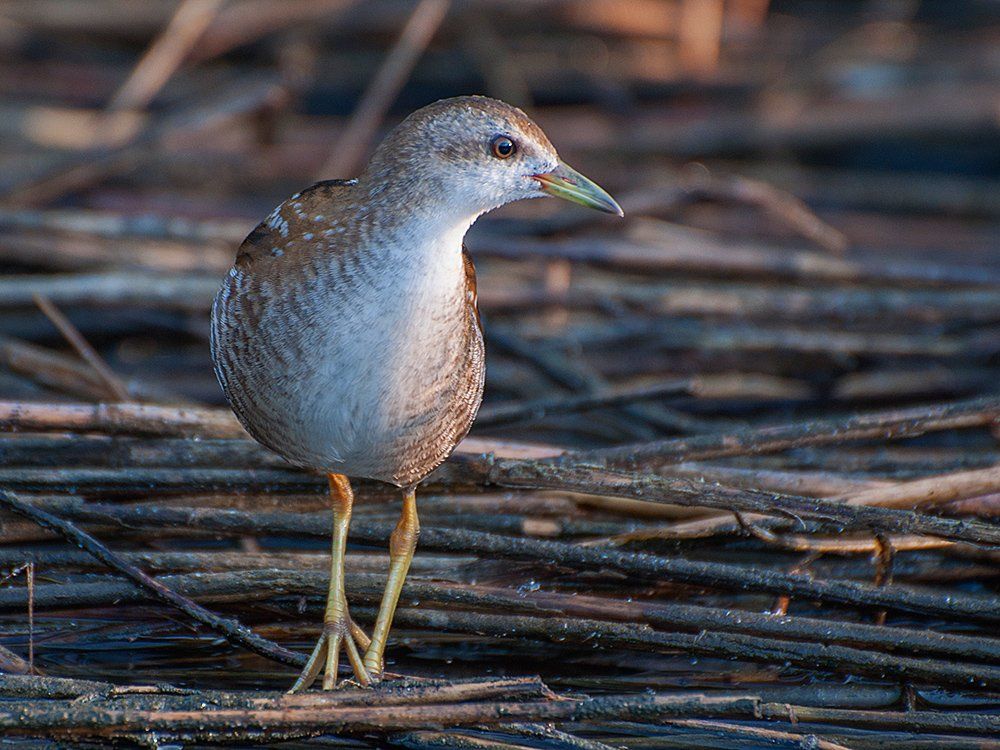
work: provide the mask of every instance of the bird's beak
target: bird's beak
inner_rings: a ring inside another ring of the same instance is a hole
[[[556,169],[547,173],[537,174],[533,177],[540,183],[542,191],[554,196],[605,212],[624,217],[624,212],[617,202],[604,190],[592,181],[567,165],[560,161]]]

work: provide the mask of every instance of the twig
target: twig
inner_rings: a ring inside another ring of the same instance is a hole
[[[477,236],[474,249],[475,255],[522,260],[528,258],[562,258],[581,263],[600,263],[620,270],[645,271],[660,273],[683,272],[716,275],[738,276],[745,279],[790,280],[816,282],[918,284],[936,287],[956,285],[984,287],[1000,285],[1000,272],[988,267],[946,267],[928,262],[867,258],[857,260],[835,257],[824,251],[792,250],[748,243],[725,243],[711,234],[650,219],[631,219],[628,238],[611,240],[586,236],[565,240],[518,239],[483,232]]]
[[[422,0],[413,10],[397,40],[358,104],[345,129],[336,139],[337,145],[317,175],[317,179],[355,175],[386,112],[411,73],[412,69],[444,19],[450,5],[450,0]]]
[[[108,105],[109,112],[144,108],[169,79],[182,63],[190,50],[197,42],[217,14],[223,0],[183,0],[176,9],[167,26],[147,49],[126,80],[112,97]]]
[[[130,435],[238,439],[243,442],[232,441],[228,448],[240,451],[252,451],[260,462],[268,454],[250,440],[230,410],[190,406],[167,406],[130,403],[114,404],[69,404],[46,402],[0,401],[0,431],[63,431],[94,432],[111,435]],[[524,458],[540,458],[558,455],[561,449],[543,444],[511,440],[468,437],[458,447],[457,452],[476,454],[493,453],[497,455]]]
[[[167,407],[129,403],[115,404],[55,404],[0,401],[0,429],[69,430],[102,432],[110,434],[130,434],[220,437],[240,437],[246,435],[233,415],[225,410],[190,407]]]
[[[1000,419],[1000,398],[987,397],[943,404],[860,414],[843,419],[828,419],[749,429],[734,433],[671,439],[644,444],[570,453],[559,460],[565,462],[635,466],[654,466],[688,460],[700,460],[729,456],[769,453],[798,447],[828,445],[857,440],[878,438],[901,439],[936,431],[993,425]]]
[[[548,464],[544,461],[522,461],[499,459],[487,470],[487,482],[509,487],[559,490],[626,497],[648,501],[740,511],[769,515],[781,514],[791,518],[808,518],[849,527],[905,534],[920,533],[985,545],[1000,545],[1000,526],[991,523],[940,518],[909,511],[869,506],[850,506],[825,500],[719,486],[696,481],[606,469],[583,463]]]
[[[861,583],[841,580],[822,581],[801,575],[793,575],[752,567],[655,556],[603,548],[588,548],[560,542],[504,536],[475,531],[426,527],[421,530],[420,549],[511,559],[552,562],[584,570],[615,570],[646,580],[670,579],[698,585],[758,591],[845,603],[853,606],[884,607],[923,614],[964,617],[988,622],[1000,621],[1000,603],[996,598],[955,593],[940,594],[924,589],[897,587],[880,588]],[[329,532],[329,514],[256,513],[228,510],[117,506],[68,500],[45,500],[45,507],[75,520],[129,527],[161,528],[175,526],[204,529],[231,534],[255,533],[304,535],[325,538]],[[393,524],[357,521],[352,524],[351,539],[383,545],[391,532]]]
[[[112,398],[120,402],[125,402],[130,400],[128,389],[72,323],[52,302],[42,295],[35,293],[34,300],[37,305],[75,350],[87,363],[105,384]]]
[[[995,715],[945,711],[910,711],[904,712],[837,709],[765,703],[761,707],[761,718],[776,720],[824,723],[885,729],[902,729],[926,732],[953,732],[965,734],[982,734],[995,737],[1000,733],[1000,717]]]
[[[543,418],[550,415],[565,414],[593,409],[620,406],[635,402],[688,393],[697,386],[696,379],[679,379],[638,387],[609,389],[573,397],[554,397],[527,402],[502,405],[481,409],[476,420],[477,427],[492,427]]]
[[[397,622],[401,625],[437,630],[478,633],[494,637],[516,637],[583,644],[602,644],[608,647],[647,651],[676,649],[705,656],[780,663],[788,662],[808,668],[839,670],[878,676],[907,677],[931,683],[945,683],[967,687],[975,686],[993,689],[1000,685],[1000,668],[978,664],[957,664],[922,657],[918,658],[890,655],[822,642],[792,642],[751,635],[702,631],[696,634],[667,632],[629,623],[613,623],[579,618],[556,620],[550,618],[408,608],[397,611]]]
[[[29,638],[28,651],[28,663],[29,673],[34,673],[35,669],[34,663],[35,647],[34,641],[35,633],[35,565],[33,561],[29,561],[26,565],[26,569],[28,604],[27,608],[28,616],[28,634]]]
[[[220,283],[221,275],[176,275],[150,272],[122,271],[102,273],[17,275],[0,277],[0,304],[5,310],[31,304],[35,295],[41,295],[58,304],[108,307],[112,306],[168,309],[195,312],[208,310]]]
[[[500,727],[501,730],[528,737],[542,739],[549,745],[559,748],[566,748],[566,750],[616,750],[610,746],[604,743],[577,737],[566,732],[561,731],[549,725],[531,724],[514,724]]]
[[[431,679],[407,679],[377,686],[368,690],[341,690],[290,695],[284,692],[255,690],[197,690],[162,684],[116,685],[108,682],[52,677],[0,675],[0,693],[7,697],[56,699],[63,698],[76,699],[99,696],[120,699],[119,703],[144,708],[152,708],[161,703],[184,709],[208,703],[216,707],[237,708],[324,707],[380,705],[416,705],[456,703],[469,700],[541,699],[554,698],[553,694],[538,677]]]
[[[666,726],[687,728],[704,731],[739,742],[749,742],[755,745],[759,744],[793,743],[799,747],[820,750],[852,750],[851,747],[818,737],[812,733],[802,734],[780,731],[766,728],[745,726],[740,724],[696,719],[685,719],[671,720],[663,720]]]
[[[52,200],[72,190],[80,189],[112,173],[129,168],[147,156],[147,148],[169,134],[181,130],[205,128],[255,110],[283,95],[283,90],[273,81],[256,79],[231,84],[221,95],[216,85],[202,97],[179,111],[149,125],[130,142],[104,149],[84,162],[75,161],[67,168],[63,167],[48,175],[12,186],[3,197],[14,206],[30,206]]]
[[[810,645],[837,643],[854,649],[846,660],[829,659],[839,668],[848,670],[861,659],[855,651],[908,652],[1000,665],[1000,642],[993,639],[958,635],[895,626],[890,628],[812,617],[767,614],[743,609],[726,609],[683,604],[620,600],[547,591],[524,592],[495,586],[461,584],[413,578],[404,586],[405,599],[420,601],[422,609],[470,609],[472,614],[499,612],[546,617],[552,638],[559,638],[566,618],[583,618],[596,621],[651,625],[660,630],[680,630],[715,634],[721,638],[726,633],[766,637],[791,653],[800,647],[790,640],[804,640]],[[321,569],[302,570],[288,565],[284,568],[224,572],[200,572],[162,577],[163,584],[201,602],[272,601],[277,597],[308,595],[318,597],[325,593],[327,581]],[[147,600],[150,595],[127,581],[95,581],[83,583],[42,585],[37,594],[38,608],[98,607]],[[378,603],[384,584],[384,575],[358,571],[357,565],[348,565],[347,590],[352,602]],[[0,590],[0,610],[16,611],[24,605],[24,592],[17,589]],[[455,620],[452,625],[476,632],[475,622]],[[928,660],[925,669],[948,669],[934,660]],[[949,673],[961,683],[968,675],[961,670]],[[900,662],[897,666],[902,670],[908,662]]]
[[[368,706],[294,706],[258,709],[214,708],[203,703],[195,709],[171,711],[112,709],[55,701],[26,703],[16,709],[0,710],[0,727],[11,736],[47,736],[78,739],[112,737],[139,732],[179,738],[208,737],[224,731],[229,740],[245,737],[266,738],[282,731],[303,734],[355,734],[447,726],[499,725],[520,722],[623,720],[656,720],[664,717],[696,715],[754,717],[760,701],[751,696],[648,695],[602,696],[579,700],[515,701],[475,701],[447,704]]]
[[[27,661],[14,652],[0,644],[0,673],[6,673],[18,675],[30,674],[34,671],[33,662],[33,654],[31,650],[31,644],[29,640],[29,658]]]
[[[941,475],[834,495],[829,500],[854,506],[865,505],[893,508],[933,508],[955,500],[986,495],[1000,490],[1000,467],[990,467],[985,469]],[[593,540],[591,544],[607,543],[618,544],[651,539],[675,539],[694,538],[735,531],[737,526],[726,513],[666,526],[640,529],[601,539]],[[767,534],[766,541],[801,550],[823,547],[824,551],[868,551],[874,549],[873,542],[841,539],[829,540]],[[699,466],[677,472],[683,465],[664,467],[663,472],[698,478],[705,482],[720,478],[739,477],[739,470],[707,468],[703,472]],[[897,538],[892,541],[897,549],[914,549],[948,545],[940,540]],[[788,524],[780,518],[752,515],[744,517],[755,532],[763,532],[763,528]],[[778,486],[761,486],[759,480],[752,483],[760,489],[787,493],[792,490]],[[746,472],[755,479],[762,472]],[[768,479],[766,471],[761,478]]]
[[[779,189],[765,182],[738,175],[719,176],[710,172],[701,165],[695,165],[685,173],[686,183],[693,192],[717,199],[734,200],[758,207],[797,231],[803,236],[824,248],[842,256],[849,244],[844,234],[817,216],[804,202],[787,191]]]
[[[0,490],[0,503],[45,528],[55,531],[77,546],[98,558],[114,570],[153,594],[157,598],[176,607],[192,618],[224,636],[228,640],[275,661],[301,667],[306,661],[305,657],[259,636],[236,621],[220,617],[187,598],[172,591],[109,549],[87,533],[78,529],[72,524],[23,501],[11,492]]]
[[[15,373],[26,376],[36,383],[80,398],[91,399],[96,401],[108,398],[108,387],[95,373],[91,367],[70,356],[30,343],[0,335],[0,364]]]
[[[860,492],[848,494],[837,498],[850,505],[876,505],[882,507],[896,508],[905,507],[935,508],[952,501],[989,494],[1000,491],[1000,465],[984,469],[934,476],[881,488],[874,488]]]

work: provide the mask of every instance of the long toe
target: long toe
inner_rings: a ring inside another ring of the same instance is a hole
[[[327,633],[324,630],[298,678],[288,692],[291,694],[302,692],[308,689],[315,681],[321,670],[326,659],[327,653],[329,646],[329,641]]]
[[[288,693],[298,693],[309,689],[323,673],[322,690],[331,690],[337,688],[337,682],[340,651],[344,650],[354,673],[355,679],[361,686],[369,686],[373,681],[365,667],[358,647],[360,643],[366,645],[368,640],[364,633],[348,617],[341,621],[325,624],[324,629],[306,664],[298,678],[290,689]]]

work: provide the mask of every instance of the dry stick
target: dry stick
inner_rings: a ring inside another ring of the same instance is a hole
[[[878,487],[895,486],[892,482],[868,478],[860,479],[833,472],[794,470],[779,470],[695,462],[686,462],[665,467],[658,473],[671,476],[694,478],[730,486],[792,494],[822,497],[860,492]]]
[[[62,403],[18,401],[0,401],[0,431],[65,431],[92,432],[113,435],[155,435],[164,437],[242,439],[244,443],[233,443],[241,451],[254,451],[259,456],[267,455],[264,450],[251,441],[230,410],[188,406],[169,406],[127,403],[118,404]],[[458,447],[457,452],[481,454],[489,452],[501,455],[528,457],[541,457],[557,455],[561,449],[536,443],[528,443],[511,440],[468,437]],[[2,355],[2,339],[0,339],[0,355]]]
[[[357,172],[385,114],[410,75],[413,67],[431,40],[448,11],[450,0],[422,0],[414,9],[400,35],[357,106],[345,129],[336,139],[337,145],[317,176],[319,180],[331,176],[349,176]]]
[[[973,636],[968,637],[899,627],[885,628],[864,624],[801,616],[778,616],[739,609],[735,610],[674,603],[666,604],[648,601],[616,601],[603,598],[544,591],[523,593],[492,586],[436,583],[415,580],[406,585],[407,598],[424,602],[439,602],[447,606],[456,604],[490,611],[521,612],[525,614],[566,615],[613,621],[647,622],[660,628],[692,629],[698,632],[719,631],[798,639],[814,642],[836,642],[859,648],[912,651],[916,653],[935,653],[961,659],[974,659],[1000,665],[1000,641]],[[374,588],[365,590],[365,579],[351,577],[348,581],[350,591],[372,597],[380,593]],[[555,620],[552,627],[559,627],[560,620]]]
[[[131,116],[147,106],[180,66],[218,12],[223,0],[182,0],[163,32],[147,49],[126,80],[111,98],[95,132],[95,145],[111,147],[125,144],[134,137],[133,124],[137,121]]]
[[[523,736],[542,739],[546,742],[546,746],[551,746],[565,748],[569,750],[619,750],[609,745],[592,740],[583,739],[559,730],[550,725],[532,724],[513,724],[499,727],[502,731],[506,731]]]
[[[176,607],[189,616],[222,635],[232,643],[240,645],[269,659],[296,666],[304,665],[305,657],[259,636],[235,620],[220,617],[188,599],[170,590],[135,566],[125,560],[88,534],[78,529],[72,524],[26,502],[8,491],[0,490],[0,503],[45,528],[55,531],[77,546],[98,558],[114,570],[153,594],[157,598]]]
[[[1000,622],[1000,602],[994,597],[977,597],[937,594],[924,590],[896,586],[882,589],[851,581],[819,581],[807,576],[718,563],[708,563],[612,550],[586,548],[563,543],[529,539],[507,538],[481,532],[429,528],[421,531],[421,544],[424,549],[472,552],[485,556],[494,555],[501,558],[550,561],[556,564],[593,570],[610,569],[645,579],[660,580],[664,578],[698,585],[774,593],[835,602],[856,606],[882,606],[904,611],[953,617],[960,613],[972,619]],[[388,533],[388,524],[381,529],[381,534],[370,534],[369,524],[359,524],[351,530],[354,537],[374,541]]]
[[[851,505],[874,505],[891,508],[910,507],[933,508],[952,501],[990,494],[1000,491],[1000,465],[988,468],[933,476],[880,488],[875,488],[834,498]]]
[[[219,739],[222,732],[228,741],[247,737],[259,739],[289,732],[304,734],[355,734],[447,726],[507,725],[513,722],[557,722],[640,721],[660,724],[664,719],[692,717],[793,720],[884,728],[994,736],[1000,731],[1000,717],[986,713],[927,711],[895,712],[821,708],[762,702],[754,696],[645,695],[588,697],[580,700],[514,701],[482,701],[442,704],[373,706],[298,706],[258,709],[198,707],[186,710],[162,710],[111,708],[91,702],[57,701],[22,701],[10,709],[0,709],[0,728],[10,736],[48,737],[77,740],[155,732],[158,738]]]
[[[47,234],[64,234],[89,235],[96,238],[109,239],[176,240],[197,245],[216,243],[229,245],[240,242],[247,234],[248,220],[236,218],[209,218],[179,217],[164,213],[135,215],[107,210],[75,208],[18,209],[0,206],[0,228],[6,231],[14,230],[43,231]],[[129,279],[137,283],[144,279],[165,278],[180,281],[191,279],[196,281],[205,275],[152,274],[148,272],[126,269],[110,269],[92,274],[95,278],[108,277]],[[20,277],[42,281],[52,276],[46,275]],[[968,312],[968,306],[961,306],[962,312]],[[8,280],[13,277],[9,275],[4,278]]]
[[[534,285],[525,287],[524,282],[489,277],[489,285],[482,288],[478,303],[485,311],[524,314],[548,305],[584,312],[595,310],[607,313],[609,307],[634,309],[637,315],[682,317],[690,316],[740,320],[760,325],[782,323],[860,322],[866,321],[939,324],[945,321],[989,324],[997,319],[1000,296],[993,289],[909,289],[869,287],[803,289],[789,285],[775,286],[736,278],[732,280],[673,282],[651,276],[626,288],[616,287],[609,279],[583,266],[574,269],[578,281],[567,291],[550,290]],[[858,379],[866,389],[854,389],[856,397],[896,395],[892,388],[879,388],[878,377],[897,378],[911,390],[919,387],[918,374],[930,378],[924,389],[963,383],[960,372],[924,369],[899,371],[897,363],[893,369],[848,374],[848,380]],[[0,210],[0,221],[18,229],[18,221],[4,218]],[[30,217],[23,224],[40,223]],[[22,230],[9,236],[23,238]]]
[[[744,527],[750,534],[764,542],[796,551],[841,554],[879,553],[883,547],[881,539],[897,551],[906,551],[940,549],[948,549],[955,546],[955,542],[922,536],[887,536],[879,535],[869,538],[818,537],[802,535],[778,535],[764,529],[761,520],[751,519],[749,515],[743,517]],[[618,535],[615,539],[615,543],[621,543],[623,535]],[[660,538],[658,535],[646,538]]]
[[[329,571],[329,553],[297,552],[275,552],[249,553],[235,550],[195,551],[131,551],[118,553],[127,561],[158,573],[196,572],[212,573],[266,569],[274,570]],[[88,570],[104,567],[102,563],[83,551],[72,549],[36,548],[27,549],[5,545],[0,547],[0,566],[26,561],[49,567],[69,567]],[[445,577],[447,571],[460,570],[463,566],[477,562],[477,558],[470,556],[428,556],[416,554],[409,573],[415,580],[422,576]],[[388,563],[387,552],[347,552],[348,568],[354,572],[384,573]]]
[[[246,492],[317,493],[321,490],[323,480],[319,475],[292,468],[231,469],[195,468],[174,468],[132,469],[75,467],[63,469],[54,468],[0,468],[0,486],[20,491],[55,493],[65,492],[68,485],[80,492],[118,494],[141,492],[156,488],[162,492]],[[586,533],[600,533],[595,527]]]
[[[822,642],[792,642],[751,635],[702,631],[696,634],[661,631],[628,623],[616,623],[579,618],[558,620],[541,617],[404,608],[397,611],[396,622],[401,626],[477,634],[495,637],[516,637],[582,644],[603,644],[609,647],[643,651],[678,650],[713,658],[725,658],[783,664],[788,663],[810,669],[818,668],[899,679],[914,679],[933,684],[945,684],[994,690],[1000,688],[1000,667],[977,664],[958,664],[921,657],[908,657],[885,654]]]
[[[102,273],[9,275],[0,278],[0,310],[30,305],[35,294],[40,294],[64,306],[74,305],[107,307],[112,306],[166,309],[203,313],[209,309],[220,282],[221,274],[177,275],[141,271],[111,271]],[[244,224],[240,232],[247,231]]]
[[[803,706],[773,703],[762,703],[760,716],[765,719],[796,722],[819,723],[866,727],[883,730],[894,729],[925,732],[953,732],[967,734],[983,734],[988,737],[1000,737],[1000,716],[993,714],[981,714],[957,711],[876,711]]]
[[[486,482],[508,487],[558,490],[603,495],[610,495],[656,502],[773,515],[779,514],[795,519],[809,518],[846,527],[905,534],[919,533],[984,545],[1000,545],[1000,524],[937,517],[903,510],[865,506],[850,506],[826,500],[719,486],[691,480],[613,470],[582,464],[549,464],[544,461],[524,461],[497,459],[487,471]]]
[[[562,387],[578,391],[588,392],[605,387],[605,379],[555,351],[532,346],[513,330],[505,330],[494,325],[489,332],[489,343],[530,363],[549,379]],[[654,424],[669,430],[687,432],[709,431],[714,425],[675,410],[663,408],[652,408],[648,405],[638,404],[625,407],[626,416],[631,417],[633,424],[627,423],[623,426],[634,432],[637,425]]]
[[[991,289],[902,289],[871,288],[803,289],[740,282],[686,283],[651,282],[619,290],[603,282],[581,278],[567,294],[554,294],[495,279],[480,293],[480,306],[485,310],[528,310],[547,303],[590,309],[598,299],[616,299],[649,315],[710,316],[766,321],[891,319],[932,323],[951,320],[991,323],[1000,315],[1000,293]],[[95,242],[126,237],[144,240],[180,240],[201,252],[202,267],[187,274],[134,269],[57,274],[19,274],[0,278],[0,307],[5,309],[30,304],[32,292],[41,292],[57,303],[173,309],[203,312],[210,308],[221,274],[204,270],[203,245],[237,245],[249,229],[248,220],[184,221],[144,217],[143,222],[115,214],[58,210],[20,211],[0,207],[0,225],[8,239],[45,230],[84,236]],[[897,374],[912,390],[931,377],[935,386],[962,373],[919,370]],[[866,388],[849,390],[844,397],[864,398],[874,385],[867,381],[891,378],[894,374],[884,371],[850,375]],[[897,391],[881,389],[874,396],[894,395]]]
[[[153,99],[183,62],[188,53],[197,42],[217,14],[223,0],[183,0],[177,8],[167,27],[147,49],[127,79],[111,98],[107,108],[112,112],[143,108]]]
[[[105,149],[85,162],[80,162],[45,176],[12,186],[2,197],[10,205],[18,207],[30,206],[52,200],[70,191],[81,189],[110,174],[132,166],[148,155],[148,149],[165,136],[178,130],[207,128],[232,118],[261,108],[284,94],[283,88],[271,81],[258,78],[229,85],[221,95],[217,88],[185,108],[148,127],[130,143]]]
[[[686,184],[690,192],[718,199],[733,200],[759,208],[824,248],[842,256],[849,244],[848,239],[842,232],[821,219],[800,199],[788,192],[763,181],[738,175],[721,176],[710,172],[697,164],[698,168],[686,170]]]
[[[30,674],[33,670],[32,663],[33,659],[26,660],[14,652],[0,644],[0,672],[18,675]]]
[[[481,634],[484,627],[495,627],[497,636],[508,634],[556,641],[599,642],[628,649],[679,648],[691,653],[782,662],[786,660],[809,667],[819,664],[836,671],[911,677],[963,686],[981,679],[1000,686],[1000,642],[989,639],[803,617],[652,602],[627,602],[550,592],[523,594],[508,588],[413,580],[404,587],[405,599],[421,601],[420,609],[402,607],[399,622],[433,631],[442,629]],[[321,571],[250,571],[242,573],[196,573],[158,579],[172,590],[203,602],[266,601],[276,607],[275,597],[322,596],[327,582]],[[63,610],[78,607],[113,606],[150,599],[148,593],[125,581],[42,585],[37,594],[39,608]],[[363,612],[358,602],[378,603],[384,584],[384,575],[350,573],[346,587],[357,613]],[[0,590],[0,610],[18,610],[24,606],[23,589]],[[981,662],[972,664],[881,652],[907,651]],[[495,625],[486,626],[477,618],[494,617],[496,612],[528,616],[522,620],[497,620]],[[697,635],[662,630],[694,630]],[[456,614],[455,607],[474,609]]]
[[[955,500],[982,496],[1000,491],[1000,466],[983,469],[932,476],[912,481],[836,495],[828,500],[854,506],[863,505],[893,508],[936,507]],[[587,544],[609,543],[618,545],[639,540],[696,538],[737,531],[741,527],[727,513],[715,516],[659,527],[646,528],[592,541]],[[778,537],[764,532],[764,528],[787,525],[787,520],[753,514],[743,517],[752,530],[766,535],[766,541],[791,546],[796,549],[815,549],[818,539],[802,537]],[[873,549],[872,542],[861,540],[831,540],[829,550],[839,549],[859,552]],[[946,545],[941,541],[894,538],[893,543],[897,549],[908,548],[912,549]],[[705,479],[712,480],[711,470]],[[668,472],[677,467],[667,467]],[[699,476],[695,470],[691,476]]]
[[[151,685],[115,685],[107,682],[51,677],[0,675],[0,694],[6,697],[55,699],[62,698],[104,697],[113,698],[121,704],[142,708],[170,704],[174,709],[209,704],[218,708],[317,707],[384,705],[412,705],[453,703],[470,700],[503,699],[539,699],[556,697],[538,677],[431,679],[420,678],[386,683],[364,690],[323,691],[292,695],[283,692],[259,690],[198,690],[161,684]]]
[[[985,397],[938,405],[933,405],[855,415],[847,418],[820,420],[746,429],[731,433],[671,439],[635,445],[566,453],[555,462],[601,464],[625,466],[654,466],[684,461],[743,455],[756,455],[807,446],[827,445],[862,439],[900,439],[921,435],[927,432],[992,425],[1000,420],[1000,397]]]
[[[116,686],[111,683],[77,679],[31,675],[0,674],[0,694],[8,698],[77,698],[84,695],[95,695],[113,690]]]
[[[498,732],[524,735],[545,740],[543,747],[549,750],[619,750],[609,745],[589,740],[583,740],[546,726],[527,724],[512,724],[498,727],[488,738],[459,731],[448,732],[425,730],[419,730],[389,735],[386,739],[391,745],[399,745],[412,750],[534,750],[535,744],[517,744],[497,739]],[[538,731],[532,732],[521,727],[538,727]]]
[[[807,735],[757,727],[746,726],[739,724],[695,719],[669,720],[664,720],[664,724],[673,727],[681,727],[710,732],[740,742],[747,741],[755,745],[764,746],[768,745],[807,748],[811,750],[854,750],[850,747],[818,737],[811,732]]]
[[[72,323],[55,305],[42,295],[35,293],[34,298],[35,303],[76,351],[97,374],[106,386],[112,398],[120,402],[125,402],[130,400],[128,389]]]
[[[794,455],[761,455],[759,461],[746,462],[756,466],[842,472],[878,477],[890,481],[909,481],[926,475],[926,471],[952,472],[976,468],[986,468],[1000,463],[1000,445],[976,444],[968,439],[961,445],[895,445],[890,442],[882,443],[873,440],[854,445],[849,444],[827,446],[826,450],[815,447],[807,447],[797,450]]]
[[[827,445],[855,440],[880,438],[894,440],[937,431],[990,425],[1000,420],[1000,398],[988,397],[920,407],[859,414],[845,418],[791,423],[783,425],[746,429],[732,433],[673,439],[623,447],[566,453],[555,462],[614,462],[629,465],[646,461],[662,464],[716,457],[762,454],[806,446]],[[118,434],[147,434],[210,437],[244,437],[245,433],[228,410],[158,407],[129,404],[109,405],[40,403],[0,401],[0,429],[80,430]]]
[[[633,219],[630,225],[631,239],[613,240],[590,236],[561,240],[518,239],[482,231],[477,237],[474,250],[477,256],[503,258],[516,260],[562,258],[581,263],[598,263],[619,269],[651,271],[659,273],[681,272],[769,279],[857,283],[923,284],[936,286],[963,285],[980,287],[1000,285],[1000,271],[987,267],[974,268],[936,264],[923,261],[880,260],[874,257],[856,260],[833,257],[827,252],[800,251],[749,244],[722,243],[711,235],[671,226],[668,231],[662,222],[646,219]]]
[[[508,724],[512,722],[595,721],[607,719],[641,721],[657,720],[663,717],[706,716],[755,718],[761,702],[755,696],[651,695],[601,696],[579,700],[509,701],[480,701],[443,704],[372,706],[293,706],[285,708],[245,709],[217,709],[204,705],[187,710],[168,711],[118,709],[72,701],[25,701],[10,709],[0,708],[0,729],[12,736],[43,736],[76,739],[117,736],[126,733],[155,732],[158,737],[203,737],[224,731],[229,741],[243,736],[268,737],[273,733],[292,731],[304,733],[355,734],[406,729]]]
[[[476,418],[476,427],[491,427],[538,419],[557,414],[566,414],[593,409],[620,406],[639,401],[689,393],[696,387],[697,378],[670,380],[655,384],[628,388],[603,389],[592,393],[578,396],[545,398],[532,401],[498,405],[481,409]]]
[[[550,562],[586,570],[615,570],[644,579],[660,580],[666,578],[692,584],[761,592],[837,602],[853,606],[876,607],[948,617],[962,616],[983,621],[1000,622],[1000,602],[997,598],[899,587],[881,588],[846,580],[822,581],[806,576],[728,564],[695,561],[624,552],[614,549],[594,549],[566,543],[502,536],[483,532],[427,527],[421,530],[420,546],[424,551],[443,551],[509,559]],[[80,521],[128,527],[179,527],[227,533],[299,534],[326,538],[329,533],[329,514],[259,513],[192,508],[128,507],[67,500],[46,500],[43,507]],[[352,540],[383,545],[392,530],[392,524],[360,521],[352,523]]]
[[[358,4],[358,0],[311,0],[293,3],[274,3],[269,0],[244,0],[237,4],[230,3],[216,18],[196,48],[192,50],[189,58],[192,63],[202,63],[221,56],[237,48],[275,34],[295,25],[311,24],[315,26],[322,25],[325,19]]]
[[[835,328],[816,328],[799,324],[785,325],[764,324],[735,320],[725,324],[662,317],[658,319],[633,318],[626,322],[611,321],[598,324],[586,323],[564,328],[556,334],[534,334],[533,345],[540,348],[578,348],[586,351],[641,346],[648,348],[695,349],[704,357],[725,353],[748,354],[767,352],[804,356],[869,355],[961,357],[987,357],[998,349],[996,331],[963,334],[936,334],[923,330],[916,332],[864,332],[845,330],[839,325]]]
[[[43,386],[81,398],[99,400],[109,397],[106,383],[96,376],[92,368],[67,355],[27,342],[5,336],[0,333],[0,365]]]
[[[168,407],[128,403],[120,404],[64,404],[0,401],[0,430],[69,430],[118,434],[217,437],[245,437],[246,433],[229,410],[188,407]]]
[[[781,515],[794,519],[810,519],[847,528],[896,534],[922,534],[987,546],[1000,546],[1000,524],[932,516],[911,511],[864,506],[855,507],[820,499],[719,486],[696,481],[604,469],[595,466],[553,465],[537,461],[497,459],[492,462],[471,456],[453,481],[478,482],[513,488],[562,491],[627,498],[655,503],[708,508],[768,515]],[[320,477],[292,469],[174,469],[164,468],[125,470],[87,467],[67,469],[0,469],[0,484],[35,491],[51,491],[68,483],[89,491],[120,492],[135,491],[152,486],[167,490],[218,489],[223,490],[278,487],[285,491],[317,491],[321,485]],[[595,526],[589,533],[600,532]]]

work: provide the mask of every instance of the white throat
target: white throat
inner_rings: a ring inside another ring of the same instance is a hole
[[[401,276],[400,280],[413,292],[428,300],[447,298],[457,293],[464,294],[464,267],[462,257],[463,238],[478,214],[455,221],[442,224],[440,217],[428,217],[424,219],[416,219],[401,226],[393,240],[392,261]]]

